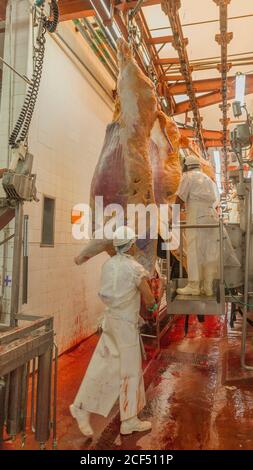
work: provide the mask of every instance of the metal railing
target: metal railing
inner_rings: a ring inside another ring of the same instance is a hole
[[[26,441],[27,419],[27,411],[30,403],[31,417],[30,423],[32,431],[35,432],[35,440],[40,444],[40,449],[44,449],[47,442],[51,436],[51,427],[52,429],[53,449],[57,446],[56,434],[57,386],[58,349],[54,342],[53,317],[44,318],[27,315],[17,315],[16,320],[29,321],[27,326],[11,328],[0,333],[0,441],[6,433],[8,439],[14,440],[16,436],[21,435],[21,445],[24,446]]]
[[[173,227],[180,229],[180,277],[183,277],[183,238],[182,229],[219,229],[219,247],[220,255],[219,259],[220,275],[219,281],[220,297],[221,311],[224,312],[225,310],[225,292],[224,269],[224,239],[227,237],[224,237],[224,224],[223,219],[221,216],[219,219],[219,223],[215,224],[190,224],[182,223],[179,225]],[[168,314],[171,300],[171,278],[170,255],[170,250],[166,250],[167,266],[167,300]]]

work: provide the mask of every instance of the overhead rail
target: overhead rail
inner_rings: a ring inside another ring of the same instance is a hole
[[[180,64],[180,71],[184,78],[186,86],[188,96],[191,103],[192,110],[194,118],[194,124],[196,127],[196,137],[198,138],[200,146],[204,156],[208,156],[207,155],[205,144],[202,132],[202,119],[200,115],[193,83],[191,69],[187,52],[185,38],[184,38],[181,24],[178,12],[181,6],[181,0],[162,0],[161,3],[162,9],[169,19],[174,39],[173,44],[178,53]]]
[[[221,88],[222,102],[221,106],[222,114],[222,120],[221,120],[223,131],[223,142],[224,164],[224,171],[225,189],[228,193],[228,137],[227,132],[229,120],[228,117],[228,111],[229,105],[228,103],[227,74],[231,67],[231,64],[228,63],[228,43],[232,40],[233,36],[233,32],[228,32],[227,28],[228,24],[228,6],[231,0],[213,0],[219,8],[220,22],[220,34],[217,34],[215,38],[218,43],[221,47],[221,64],[217,66],[221,74],[222,85]]]

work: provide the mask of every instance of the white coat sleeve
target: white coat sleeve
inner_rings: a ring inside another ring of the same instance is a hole
[[[189,196],[190,190],[190,181],[187,174],[184,174],[182,178],[177,191],[176,194],[182,201],[186,202]]]
[[[136,261],[133,265],[133,272],[134,282],[137,288],[140,284],[143,279],[149,277],[149,274],[142,265],[137,262]]]

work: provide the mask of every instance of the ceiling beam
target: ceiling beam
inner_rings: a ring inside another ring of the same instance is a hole
[[[170,81],[174,82],[179,81],[183,81],[184,79],[183,75],[179,75],[179,74],[177,75],[165,75],[162,77],[160,79],[161,82],[170,82]]]
[[[197,98],[197,104],[199,108],[201,108],[220,103],[222,102],[222,94],[219,90],[218,92],[212,92]],[[176,105],[174,114],[176,115],[188,112],[188,111],[192,111],[192,105],[189,99]],[[245,94],[247,95],[253,93],[253,74],[246,75],[246,83]],[[235,98],[235,83],[227,88],[227,100],[231,100]]]
[[[161,58],[156,60],[153,62],[157,65],[166,65],[175,64],[179,64],[180,62],[179,58]]]
[[[95,12],[91,6],[89,0],[59,0],[58,5],[59,5],[60,15],[60,21],[66,21],[85,17],[94,16],[95,16]]]
[[[222,131],[210,130],[203,129],[202,131],[204,139],[207,140],[213,140],[217,141],[222,140],[223,133]],[[182,136],[190,138],[194,138],[195,136],[195,129],[183,128],[179,128],[180,132]]]
[[[193,85],[195,93],[218,91],[221,89],[222,82],[221,78],[216,78],[212,79],[208,79],[200,80],[193,81]],[[187,87],[185,83],[177,83],[179,84],[175,84],[171,85],[169,89],[171,94],[175,95],[179,95],[184,94],[187,92]],[[229,77],[227,81],[228,86],[232,86],[235,79],[235,77]]]
[[[161,44],[172,43],[173,41],[173,36],[171,35],[169,36],[153,37],[149,38],[147,43],[150,44]]]

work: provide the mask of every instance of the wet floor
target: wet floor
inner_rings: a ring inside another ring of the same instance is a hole
[[[117,405],[108,418],[92,416],[92,423],[95,432],[93,440],[87,440],[81,435],[75,422],[69,414],[68,405],[72,402],[97,341],[97,337],[93,337],[83,343],[77,348],[61,357],[59,363],[58,407],[58,449],[143,449],[147,450],[154,449],[253,449],[253,374],[242,370],[240,366],[240,335],[241,327],[239,318],[233,330],[229,327],[225,318],[207,317],[204,323],[199,323],[195,316],[191,316],[187,336],[185,337],[183,318],[178,319],[164,338],[160,355],[151,361],[151,354],[144,365],[147,405],[141,416],[152,421],[152,428],[151,432],[122,437],[119,433],[119,418]],[[253,329],[249,326],[248,350],[247,361],[253,365]],[[34,436],[29,431],[25,449],[35,449],[39,446],[34,441]],[[13,442],[5,442],[4,449],[20,449],[20,440]],[[51,441],[46,447],[51,447]]]

